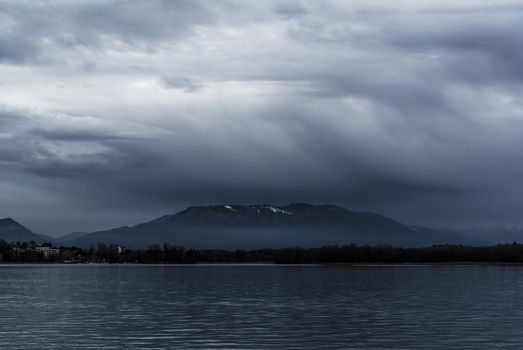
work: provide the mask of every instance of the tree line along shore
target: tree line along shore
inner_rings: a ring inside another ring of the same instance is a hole
[[[380,264],[424,263],[523,263],[523,244],[513,243],[488,246],[441,245],[419,248],[406,248],[381,245],[376,246],[351,244],[339,246],[326,246],[315,248],[296,248],[237,250],[232,251],[207,249],[203,250],[189,249],[171,244],[153,245],[146,249],[127,249],[119,245],[98,244],[87,249],[75,247],[55,247],[50,243],[38,245],[34,242],[20,242],[10,243],[0,240],[0,263],[127,263],[150,264],[183,264],[206,263],[257,263],[262,262],[280,264]]]

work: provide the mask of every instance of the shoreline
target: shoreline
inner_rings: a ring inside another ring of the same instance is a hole
[[[424,267],[428,266],[443,267],[467,267],[490,266],[523,266],[523,262],[472,262],[453,262],[401,263],[292,263],[254,262],[234,262],[228,263],[224,262],[216,263],[210,263],[206,262],[198,263],[62,263],[58,262],[50,263],[6,263],[4,262],[0,263],[0,267],[6,267],[29,266],[34,267],[41,266],[50,267],[48,266],[95,267],[126,266],[130,267],[134,266],[157,267],[209,267],[213,266],[220,267],[232,267],[236,266],[255,267],[296,267],[300,266],[307,267]]]

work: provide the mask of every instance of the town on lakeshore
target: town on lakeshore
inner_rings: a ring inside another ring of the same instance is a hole
[[[87,248],[55,246],[49,242],[38,245],[35,241],[10,243],[0,240],[0,263],[51,263],[74,264],[104,263],[149,264],[183,264],[206,263],[266,263],[289,264],[318,263],[344,263],[351,264],[382,263],[389,264],[412,263],[523,263],[523,244],[514,243],[489,246],[441,245],[421,248],[405,248],[382,245],[375,246],[350,244],[341,246],[335,245],[316,248],[295,248],[240,250],[233,251],[213,249],[202,250],[190,249],[168,243],[151,245],[149,248],[132,250],[117,244],[97,244]]]

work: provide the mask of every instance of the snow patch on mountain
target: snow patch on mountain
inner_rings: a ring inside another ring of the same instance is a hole
[[[228,205],[223,206],[227,209],[237,212],[237,210]]]
[[[290,215],[293,215],[293,213],[289,211],[280,209],[281,208],[270,207],[266,207],[269,209],[274,213],[278,213]]]

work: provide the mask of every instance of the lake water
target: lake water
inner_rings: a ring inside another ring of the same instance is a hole
[[[0,267],[0,349],[254,349],[495,349],[523,349],[523,267],[513,266],[263,266],[236,265],[232,266],[4,266]]]

